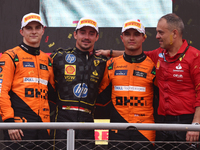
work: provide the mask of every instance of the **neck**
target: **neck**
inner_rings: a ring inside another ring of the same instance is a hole
[[[134,56],[140,55],[142,52],[142,48],[135,50],[129,50],[125,48],[125,52],[127,55]]]
[[[34,44],[32,43],[28,43],[24,40],[23,39],[24,44],[25,44],[31,47],[36,48],[40,46],[40,42]]]
[[[173,45],[168,49],[167,50],[169,54],[170,57],[171,55],[171,57],[175,55],[176,55],[183,43],[182,39],[177,42],[178,43],[173,43]]]

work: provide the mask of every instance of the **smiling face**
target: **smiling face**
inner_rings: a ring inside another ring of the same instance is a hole
[[[86,26],[84,27],[83,27],[74,32],[74,37],[76,40],[76,47],[82,51],[92,51],[94,49],[94,45],[97,40],[98,40],[99,36],[97,33],[97,31],[95,29],[91,27]]]
[[[128,29],[122,33],[121,38],[122,41],[124,45],[126,54],[131,55],[138,55],[142,53],[142,44],[145,40],[145,36],[141,33],[136,30],[137,29]]]
[[[40,42],[44,33],[44,29],[42,25],[39,23],[35,21],[31,22],[25,26],[25,27],[20,30],[20,33],[23,37],[23,42],[27,45],[33,47],[38,47],[40,46]]]
[[[166,19],[163,18],[158,22],[156,30],[157,32],[156,37],[159,41],[160,47],[164,49],[169,49],[173,43],[173,31],[170,31],[168,27],[168,25]]]

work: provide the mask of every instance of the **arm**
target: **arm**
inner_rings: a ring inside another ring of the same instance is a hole
[[[188,131],[186,135],[186,141],[192,142],[200,140],[199,139],[199,134],[200,136],[199,131]],[[199,123],[200,121],[200,106],[195,108],[195,112],[194,117],[192,123]]]
[[[0,66],[2,70],[1,75],[2,75],[0,81],[1,79],[2,85],[0,99],[0,108],[2,119],[5,122],[14,122],[14,111],[11,105],[10,97],[8,93],[11,89],[12,83],[14,77],[15,67],[13,62],[10,56],[9,55],[4,53],[4,55],[3,53],[0,59],[1,65],[2,66]],[[8,132],[9,135],[11,140],[21,140],[21,135],[24,136],[22,130],[20,129],[9,129]]]
[[[199,52],[197,56],[197,53],[196,56],[191,60],[193,60],[190,64],[190,75],[193,83],[195,87],[196,95],[196,100],[194,105],[195,109],[195,111],[192,123],[200,123],[200,77],[199,79],[200,75],[200,70],[199,66],[200,62],[200,54]],[[198,141],[199,139],[199,131],[188,131],[186,135],[186,141],[191,141],[189,142]]]
[[[123,49],[123,51],[119,50],[112,50],[112,53],[111,50],[96,50],[95,53],[95,55],[100,56],[98,55],[103,55],[107,57],[117,57],[121,55],[123,55],[124,51]]]

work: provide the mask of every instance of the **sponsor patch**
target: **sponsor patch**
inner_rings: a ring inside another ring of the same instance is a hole
[[[98,76],[98,74],[96,70],[91,73],[95,76]]]
[[[76,76],[67,75],[69,76],[64,76],[67,82],[68,81],[70,82],[74,80]]]
[[[161,58],[163,58],[163,53],[159,53],[158,57],[159,56]]]
[[[73,63],[77,60],[76,59],[75,55],[71,54],[67,54],[65,58],[68,63]]]
[[[113,68],[113,63],[112,63],[108,66],[108,70],[112,70]]]
[[[158,60],[156,65],[156,69],[159,69],[160,67],[160,60]]]
[[[146,92],[146,87],[134,86],[114,86],[114,90],[117,91],[135,91],[142,92]]]
[[[75,75],[76,73],[76,65],[65,65],[65,75]]]
[[[49,109],[45,108],[43,108],[43,111],[49,111]]]
[[[3,74],[0,74],[0,78],[3,78]]]
[[[90,24],[96,27],[97,25],[98,24],[94,21],[90,19],[85,19],[80,21],[80,25],[86,24]]]
[[[129,26],[135,26],[139,28],[141,28],[141,23],[135,22],[136,21],[131,21],[126,23],[125,22],[124,28],[128,27]]]
[[[127,75],[127,71],[129,70],[115,70],[114,76],[115,74],[116,76],[119,75]]]
[[[35,68],[34,62],[23,62],[23,67],[28,67]]]
[[[29,77],[24,77],[24,78],[23,82],[28,83],[40,83],[44,85],[47,85],[48,81],[40,78],[36,78],[32,77],[33,78]]]
[[[41,21],[41,20],[40,16],[36,15],[30,15],[24,18],[24,22],[26,22],[31,19],[36,19]]]
[[[0,67],[0,73],[4,70],[2,69],[4,68]]]
[[[73,92],[75,96],[79,98],[83,98],[87,97],[88,90],[88,86],[84,83],[81,84],[80,82],[79,84],[75,85],[73,89]]]
[[[136,76],[146,78],[147,74],[147,73],[135,70],[134,69],[133,76]]]
[[[95,67],[99,65],[100,64],[100,60],[94,60],[94,63]]]
[[[155,66],[154,66],[151,72],[153,75],[156,75],[156,70]]]
[[[0,79],[0,84],[2,84],[3,80],[4,79]]]
[[[0,88],[2,88],[2,84],[0,84]]]
[[[1,66],[5,65],[5,61],[0,61],[0,66]]]
[[[44,70],[48,70],[48,67],[46,65],[40,64],[40,69]]]

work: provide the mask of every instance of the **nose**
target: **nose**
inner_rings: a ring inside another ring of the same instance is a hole
[[[89,33],[86,33],[85,35],[85,39],[89,39]]]
[[[130,39],[133,40],[135,36],[132,34],[131,33]]]
[[[32,33],[36,33],[36,29],[34,27],[32,30]]]
[[[159,33],[157,31],[156,38],[157,39],[161,38],[160,37]]]

